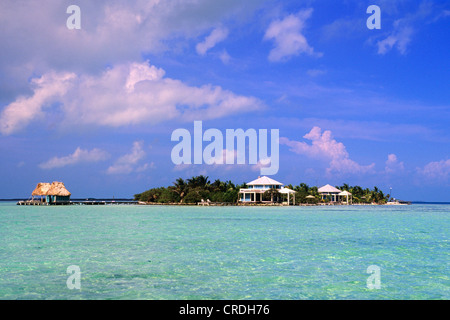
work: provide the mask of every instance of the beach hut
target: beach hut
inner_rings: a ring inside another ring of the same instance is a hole
[[[342,191],[328,184],[318,189],[318,191],[322,198],[322,200],[324,200],[328,198],[331,201],[336,202],[338,201],[338,197],[339,195]]]
[[[46,196],[48,191],[51,187],[51,184],[49,183],[38,183],[35,189],[32,193],[32,200],[35,200],[34,197],[39,197],[39,201],[41,202],[45,202],[46,200]]]
[[[316,198],[315,196],[311,195],[307,195],[305,198],[305,199],[307,203],[311,203],[315,202]]]
[[[270,201],[263,201],[263,195],[267,190],[273,189],[277,192],[281,194],[288,194],[288,202],[289,204],[290,194],[295,193],[294,191],[287,188],[283,188],[283,183],[277,181],[266,176],[264,176],[257,179],[247,183],[248,189],[241,188],[239,192],[240,193],[239,200],[241,202],[274,202],[274,198],[272,193]]]
[[[287,194],[287,205],[290,205],[290,195],[293,195],[293,203],[295,206],[295,191],[284,187],[279,190],[280,195],[281,194]]]
[[[71,194],[66,188],[63,182],[53,182],[48,190],[46,194],[46,202],[50,204],[65,204],[70,202],[70,198]]]
[[[352,193],[351,193],[347,191],[343,191],[337,195],[340,197],[341,197],[341,201],[342,201],[342,197],[345,197],[346,199],[346,201],[345,201],[348,206],[349,202],[349,198],[350,200],[350,205],[352,202]]]

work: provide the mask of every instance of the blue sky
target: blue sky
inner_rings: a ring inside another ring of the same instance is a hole
[[[280,169],[273,178],[287,184],[338,185],[345,183],[371,188],[376,186],[402,200],[450,201],[450,66],[449,51],[450,4],[446,1],[221,1],[25,1],[21,2],[5,0],[0,3],[0,171],[0,198],[27,197],[38,182],[63,181],[75,198],[94,197],[130,197],[149,188],[169,185],[179,177],[187,178],[200,174],[241,183],[255,179],[260,173],[254,165],[175,165],[171,160],[171,133],[178,128],[193,130],[194,121],[203,121],[203,129],[280,129]],[[81,11],[81,29],[69,30],[66,25],[68,5],[77,4]],[[379,5],[381,12],[381,29],[368,30],[366,9],[371,5]]]

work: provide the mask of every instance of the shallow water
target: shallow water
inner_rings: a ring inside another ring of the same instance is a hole
[[[13,203],[0,204],[0,299],[288,299],[450,299],[449,256],[450,205],[370,206],[305,207],[195,207],[173,206],[82,206],[36,207],[17,206]],[[66,284],[69,275],[66,271],[71,264],[81,268],[81,289],[69,290]],[[381,289],[368,289],[367,280],[370,275],[366,271],[371,264],[380,267]]]

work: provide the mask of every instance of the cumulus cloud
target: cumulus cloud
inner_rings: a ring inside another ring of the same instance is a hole
[[[12,103],[7,106],[0,114],[0,133],[7,135],[23,128],[35,118],[41,116],[45,107],[50,105],[54,101],[61,98],[67,91],[76,75],[72,73],[61,73],[51,72],[39,78],[36,78],[31,81],[31,85],[33,88],[33,94],[29,97],[22,96],[18,98]]]
[[[387,161],[385,163],[385,172],[389,174],[393,174],[400,173],[404,171],[404,163],[399,161],[398,160],[397,156],[394,154],[389,154],[388,157]]]
[[[215,28],[211,33],[209,36],[207,36],[203,42],[197,44],[196,49],[197,53],[200,55],[205,55],[209,49],[213,48],[216,44],[226,39],[228,35],[228,29],[224,28]]]
[[[155,66],[152,66],[147,63],[132,63],[130,66],[128,75],[125,86],[127,92],[131,94],[134,90],[136,84],[142,81],[156,81],[162,79],[165,74],[164,70],[156,68]]]
[[[103,65],[105,61],[114,63],[138,59],[143,52],[157,53],[170,49],[170,40],[176,40],[193,38],[217,25],[224,18],[239,13],[251,12],[258,4],[258,0],[245,1],[233,0],[201,0],[195,1],[163,0],[132,0],[126,1],[126,5],[121,1],[100,1],[78,0],[77,4],[81,10],[82,30],[67,30],[66,19],[70,16],[65,12],[68,6],[67,2],[50,0],[28,1],[19,6],[15,0],[1,0],[0,5],[0,17],[3,25],[0,31],[0,40],[2,44],[2,55],[8,57],[9,61],[1,60],[0,64],[6,65],[12,62],[19,64],[30,61],[40,61],[54,68],[59,65],[76,67],[84,70]]]
[[[29,78],[49,71],[99,74],[105,65],[117,65],[132,61],[140,61],[143,55],[156,54],[177,50],[193,39],[219,25],[224,21],[239,23],[255,9],[261,5],[260,0],[206,0],[190,1],[168,0],[129,0],[125,1],[79,0],[75,3],[81,8],[81,30],[69,30],[66,26],[66,20],[70,15],[65,12],[70,3],[63,1],[46,0],[36,1],[26,1],[20,4],[13,0],[1,0],[0,5],[0,42],[2,46],[0,52],[0,97],[14,97],[27,92],[27,82]]]
[[[146,154],[143,148],[144,144],[142,141],[135,141],[133,145],[131,152],[122,156],[111,166],[107,170],[107,174],[128,174],[132,172],[141,172],[153,167],[154,167],[154,162],[150,163],[140,164],[140,161],[145,158]]]
[[[448,160],[444,160],[432,162],[429,163],[422,168],[416,168],[419,175],[429,181],[450,182],[450,159],[446,159]]]
[[[275,43],[275,47],[270,51],[268,59],[273,62],[282,60],[303,53],[310,55],[322,55],[318,53],[315,53],[313,48],[308,43],[307,39],[302,33],[306,21],[312,14],[312,9],[301,10],[298,14],[291,14],[281,20],[274,20],[269,26],[264,36],[264,40],[273,40]]]
[[[329,166],[326,170],[327,174],[354,174],[373,173],[375,164],[374,163],[366,166],[361,165],[351,159],[343,143],[336,141],[332,136],[331,131],[326,130],[322,132],[322,129],[318,127],[314,127],[310,132],[303,137],[304,138],[311,141],[311,144],[304,142],[296,141],[292,141],[284,137],[280,138],[280,143],[289,146],[291,151],[295,153],[305,155],[312,158],[319,159],[323,159],[327,161]]]
[[[95,148],[91,150],[84,150],[78,147],[75,152],[67,156],[59,157],[54,157],[49,160],[45,162],[40,164],[39,167],[43,169],[50,169],[59,168],[80,163],[90,163],[103,161],[109,158],[110,155],[106,152],[102,150]]]
[[[6,107],[0,116],[0,132],[5,135],[13,133],[24,127],[40,115],[45,113],[45,105],[53,103],[59,103],[67,126],[81,124],[116,127],[134,124],[146,123],[153,124],[174,119],[186,121],[197,120],[215,119],[238,113],[254,111],[263,107],[262,102],[254,97],[240,96],[218,86],[206,85],[199,87],[190,86],[178,80],[165,77],[165,71],[145,62],[119,64],[108,69],[98,76],[92,75],[59,74],[51,72],[32,82],[38,86],[33,95],[27,98],[21,97]]]

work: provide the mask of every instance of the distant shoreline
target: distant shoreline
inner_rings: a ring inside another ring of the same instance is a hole
[[[75,199],[71,199],[71,201],[134,201],[133,199],[129,198],[79,198]],[[21,201],[25,201],[29,199],[29,196],[28,198],[24,197],[25,198],[20,198],[4,199],[0,199],[0,202],[4,202]]]
[[[84,201],[88,200],[89,201],[118,201],[116,202],[125,201],[133,201],[133,199],[129,198],[81,198],[77,199],[73,199],[70,201]],[[411,204],[432,204],[443,205],[450,204],[450,202],[424,201],[411,201]],[[168,204],[160,203],[150,203],[145,205],[171,205],[175,206],[179,205],[184,206],[188,205],[197,206],[197,204],[188,204],[172,203]],[[27,200],[27,198],[14,198],[10,199],[0,199],[0,202],[15,202]],[[244,205],[239,205],[231,204],[228,206],[246,206]]]

